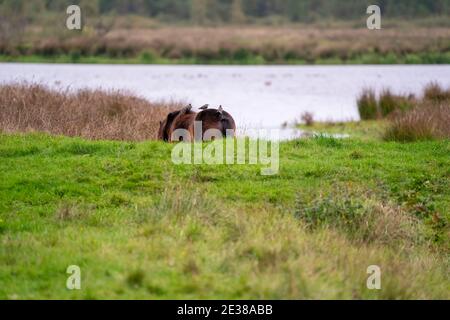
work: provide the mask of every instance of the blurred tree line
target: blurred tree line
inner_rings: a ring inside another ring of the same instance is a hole
[[[86,13],[92,15],[127,15],[131,14],[149,17],[170,23],[185,22],[196,24],[215,23],[250,23],[271,19],[281,22],[301,22],[305,23],[314,22],[320,19],[347,20],[364,18],[367,5],[376,4],[380,6],[385,17],[394,18],[398,17],[409,18],[450,15],[450,0],[294,0],[0,0],[0,19],[12,14],[30,22],[34,19],[38,19],[40,14],[64,11],[69,4],[79,4]]]

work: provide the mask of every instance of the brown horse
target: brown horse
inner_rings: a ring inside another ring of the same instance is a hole
[[[221,106],[217,109],[207,109],[207,106],[201,107],[202,111],[198,113],[192,111],[192,106],[190,105],[180,110],[169,113],[166,119],[160,122],[160,126],[158,136],[158,140],[169,141],[191,141],[195,138],[197,140],[205,139],[205,134],[208,130],[213,129],[217,130],[216,133],[220,133],[220,137],[234,136],[236,128],[235,121],[229,113],[223,110]],[[183,129],[185,133],[188,132],[188,136],[182,136],[177,134],[173,138],[173,133],[178,129]],[[201,130],[195,127],[196,122],[202,125]],[[207,136],[206,140],[210,140]],[[196,133],[197,137],[194,136]]]
[[[194,134],[193,130],[193,126],[197,113],[191,110],[192,108],[189,104],[189,106],[182,109],[172,122],[171,127],[169,131],[170,132],[169,139],[170,142],[177,141],[186,141],[184,142],[192,141]],[[174,137],[174,132],[177,130],[187,130],[189,136],[182,136]]]

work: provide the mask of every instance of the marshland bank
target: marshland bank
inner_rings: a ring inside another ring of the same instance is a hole
[[[127,111],[139,102],[130,119],[157,118],[174,105],[157,105],[153,114],[148,113],[148,102],[114,92],[86,91],[62,96],[40,86],[2,86],[0,118],[3,132],[0,136],[0,278],[0,297],[7,299],[43,298],[71,299],[134,298],[257,298],[415,299],[420,298],[449,299],[450,189],[450,139],[435,138],[407,143],[384,140],[379,131],[389,126],[389,119],[367,121],[348,125],[346,132],[357,132],[348,139],[335,139],[320,135],[305,139],[280,143],[280,173],[273,176],[260,176],[260,165],[176,165],[170,160],[173,145],[156,141],[91,141],[96,139],[141,140],[138,135],[129,135],[136,127],[125,125],[123,131],[117,131],[127,118]],[[66,290],[66,267],[75,264],[82,269],[82,290]],[[382,290],[367,290],[367,266],[376,264],[382,269]],[[91,106],[92,113],[74,112],[72,116],[58,111],[61,106],[76,108]],[[313,124],[313,131],[326,124]],[[137,126],[139,133],[146,132],[144,127]],[[59,135],[28,132],[45,131]],[[95,135],[107,128],[102,136]]]

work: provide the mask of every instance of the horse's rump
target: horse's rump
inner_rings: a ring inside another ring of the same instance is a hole
[[[166,119],[160,122],[160,129],[158,135],[158,139],[171,142],[176,141],[186,141],[201,140],[205,139],[205,133],[209,130],[214,129],[220,132],[222,138],[225,137],[234,137],[236,128],[235,122],[232,116],[221,108],[217,109],[207,109],[197,113],[191,110],[191,105],[181,110],[169,113]],[[201,122],[201,132],[194,132],[195,122]],[[185,132],[179,132],[173,137],[174,132],[179,129],[187,130]],[[210,139],[210,137],[206,137],[206,141]],[[187,132],[189,136],[185,136]],[[195,133],[199,136],[194,136]]]
[[[223,137],[229,136],[231,129],[231,136],[234,136],[236,128],[235,122],[232,116],[227,112],[222,110],[214,109],[207,109],[197,114],[195,121],[202,121],[202,137],[204,136],[205,132],[211,129],[215,129],[219,131]]]

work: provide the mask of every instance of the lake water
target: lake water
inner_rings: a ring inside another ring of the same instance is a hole
[[[207,103],[213,106],[223,105],[234,117],[239,127],[252,128],[279,128],[285,122],[291,123],[306,111],[313,113],[316,120],[346,121],[359,119],[356,103],[356,98],[363,88],[369,87],[379,91],[385,88],[390,88],[396,93],[409,93],[420,94],[424,86],[431,81],[435,81],[444,86],[450,86],[450,65],[372,66],[171,66],[125,65],[88,65],[0,63],[0,83],[26,80],[41,83],[51,87],[62,88],[69,86],[73,89],[84,88],[123,89],[152,100],[183,100],[197,107]]]

